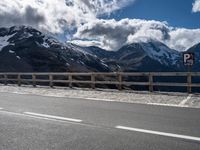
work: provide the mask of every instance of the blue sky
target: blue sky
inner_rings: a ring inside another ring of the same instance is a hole
[[[193,13],[192,10],[192,4],[195,0],[136,0],[136,2],[113,14],[108,18],[124,19],[122,18],[133,18],[151,20],[166,21],[168,22],[170,26],[176,27],[193,28],[200,28],[200,13]]]

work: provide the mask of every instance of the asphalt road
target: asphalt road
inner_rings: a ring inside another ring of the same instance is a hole
[[[60,98],[29,95],[22,95],[6,93],[0,93],[0,122],[0,149],[3,150],[41,150],[92,150],[200,150],[200,109],[168,107],[114,102],[93,101],[80,99]]]

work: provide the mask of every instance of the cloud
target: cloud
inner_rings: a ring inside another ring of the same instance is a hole
[[[200,12],[200,0],[195,0],[195,2],[193,4],[192,12],[197,13],[195,12]]]
[[[84,39],[84,42],[78,42],[82,45],[88,46],[88,44],[95,46],[99,46],[108,50],[117,50],[124,45],[137,42],[147,42],[150,40],[154,40],[162,42],[169,46],[171,48],[181,51],[183,51],[192,46],[200,42],[200,29],[194,29],[174,28],[169,26],[167,22],[162,22],[153,20],[129,19],[123,19],[119,21],[113,20],[115,19],[109,20],[97,19],[85,24],[78,28],[77,32],[74,36],[74,39]],[[85,41],[86,38],[90,41]]]
[[[166,42],[167,45],[172,48],[180,51],[183,51],[189,48],[198,43],[200,43],[200,29],[189,29],[181,28],[177,28],[175,29],[174,29],[169,33],[171,38],[170,39],[170,40]]]
[[[94,39],[101,42],[101,46],[102,44],[106,49],[111,50],[116,50],[118,49],[125,44],[151,39],[162,41],[167,40],[169,37],[169,27],[168,27],[166,22],[162,22],[151,20],[153,21],[149,21],[137,19],[123,19],[119,21],[113,20],[115,19],[109,20],[102,20],[97,19],[97,20],[90,22],[79,27],[77,32],[74,36],[74,38],[78,38],[87,39],[93,40]]]
[[[120,9],[135,1],[136,0],[92,0],[94,1],[90,0],[81,0],[85,5],[86,7],[87,5],[88,10],[92,11],[94,13],[98,16],[99,15],[105,14],[109,14],[112,13],[112,12]]]
[[[0,3],[0,17],[1,23],[0,21],[0,26],[23,25],[30,25],[38,29],[43,30],[49,31],[53,33],[61,33],[64,26],[66,26],[73,22],[72,18],[73,16],[70,17],[69,13],[71,9],[67,8],[68,7],[62,4],[66,4],[64,0],[55,0],[57,1],[51,0],[13,0],[9,1],[5,0],[1,0]],[[69,19],[66,20],[65,17]]]
[[[74,41],[69,41],[67,42],[72,43],[76,45],[86,47],[95,46],[100,47],[104,47],[104,45],[102,45],[102,43],[98,41],[94,40],[72,40]]]
[[[97,16],[108,14],[112,13],[112,12],[122,8],[134,1],[135,0],[0,0],[0,26],[24,25],[30,25],[40,30],[44,31],[48,31],[54,34],[57,33],[63,33],[66,29],[70,30],[74,28],[77,28],[80,24],[85,23],[97,18]]]

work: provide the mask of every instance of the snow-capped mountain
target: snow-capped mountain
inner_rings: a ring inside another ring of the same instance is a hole
[[[116,51],[108,51],[94,46],[90,47],[83,47],[69,43],[63,43],[52,37],[50,37],[37,30],[31,27],[21,26],[20,27],[0,28],[0,71],[11,72],[15,71],[20,72],[31,72],[35,71],[42,72],[60,72],[71,71],[78,72],[99,71],[103,72],[114,71],[151,71],[149,72],[158,71],[186,71],[187,69],[183,65],[182,53],[175,50],[171,49],[164,44],[160,42],[156,41],[142,42],[129,44],[124,46]],[[198,59],[200,56],[200,44],[198,44],[188,50],[190,52],[196,52],[196,63],[194,67],[194,71],[200,71],[200,62]]]
[[[132,70],[139,71],[175,71],[179,70],[181,66],[180,61],[182,60],[179,52],[171,49],[162,43],[157,41],[150,41],[152,42],[144,43],[133,43],[129,45],[127,45],[123,47],[118,51],[117,50],[117,55],[116,59],[118,59],[123,65],[124,63],[125,70],[132,71]]]
[[[116,51],[112,51],[112,52],[104,50],[100,48],[94,47],[89,47],[85,50],[91,54],[95,55],[100,58],[107,62],[108,64],[112,64],[112,69],[122,71],[180,71],[182,68],[182,57],[181,53],[175,50],[171,49],[164,44],[160,42],[156,41],[150,41],[146,43],[141,42],[139,43],[134,43],[127,45],[123,46],[123,47]],[[112,62],[116,62],[115,64]]]
[[[137,45],[141,47],[147,55],[149,57],[155,60],[164,65],[171,66],[171,65],[175,65],[179,62],[176,61],[178,61],[180,57],[180,53],[178,51],[174,50],[171,49],[162,43],[157,41],[150,41],[152,42],[145,43],[141,43],[138,45],[137,43],[132,45]]]
[[[108,67],[103,61],[96,57],[84,51],[80,47],[70,44],[65,44],[60,42],[54,38],[48,36],[33,28],[24,26],[19,26],[21,27],[0,28],[0,71],[27,71],[25,72],[38,71],[44,72],[51,71],[84,71],[111,71]]]

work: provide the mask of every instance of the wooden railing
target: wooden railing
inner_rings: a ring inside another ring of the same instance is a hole
[[[73,87],[73,84],[85,84],[90,85],[91,88],[94,89],[96,88],[96,85],[116,85],[116,88],[117,86],[119,90],[122,90],[124,86],[146,86],[150,92],[154,92],[154,87],[183,87],[187,88],[188,93],[191,93],[193,87],[200,87],[200,81],[199,83],[197,82],[193,83],[193,78],[200,77],[200,73],[198,72],[149,72],[151,73],[144,72],[142,73],[138,72],[134,73],[124,72],[101,73],[100,73],[93,72],[89,73],[0,73],[0,82],[6,85],[12,82],[17,84],[20,86],[23,84],[31,84],[35,87],[36,87],[38,83],[45,83],[51,87],[52,87],[57,83],[63,83],[68,84],[69,87]],[[172,79],[178,77],[185,77],[186,81],[181,83],[164,81],[166,82],[157,81],[157,77],[163,78],[161,77],[165,77],[169,78],[172,77]],[[137,81],[125,80],[123,80],[131,77],[132,78],[137,78],[142,77],[148,80],[145,81],[140,81],[142,80]]]

